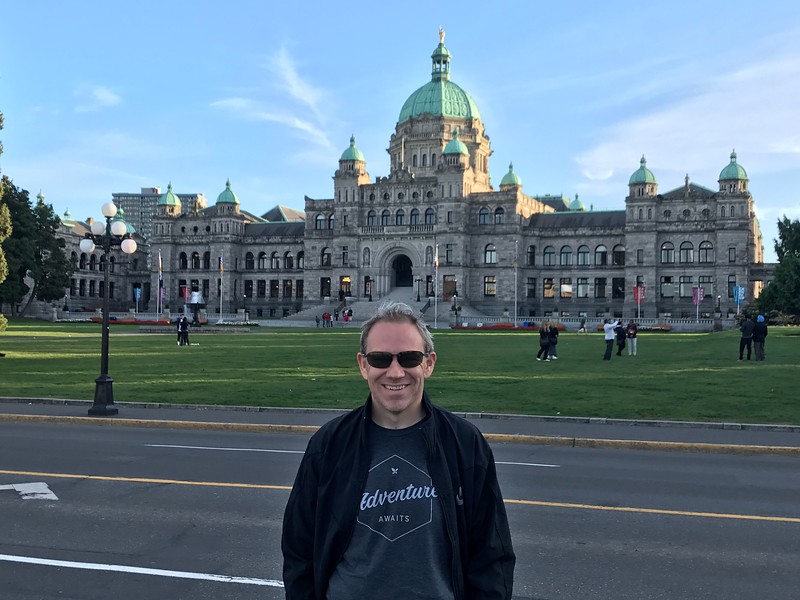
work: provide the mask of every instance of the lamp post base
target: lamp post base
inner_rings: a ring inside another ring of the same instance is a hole
[[[114,405],[112,384],[113,380],[109,375],[105,374],[96,379],[96,389],[93,403],[88,412],[88,416],[97,416],[101,417],[118,415],[118,408]]]

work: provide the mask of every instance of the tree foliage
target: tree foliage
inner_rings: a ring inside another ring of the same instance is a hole
[[[64,253],[65,241],[56,235],[60,222],[52,207],[39,199],[34,207],[31,203],[28,191],[16,187],[11,180],[3,176],[4,202],[8,207],[14,227],[11,235],[4,245],[8,262],[9,274],[7,280],[0,285],[0,303],[9,303],[14,306],[21,302],[31,289],[25,280],[27,274],[34,282],[31,296],[44,301],[56,301],[64,296],[75,267],[72,260]]]
[[[10,237],[12,230],[11,220],[9,211],[3,200],[3,183],[0,179],[0,285],[8,277],[8,266],[3,249],[3,242]],[[7,327],[7,320],[0,311],[0,332],[4,331]],[[3,115],[0,111],[0,131],[3,127]],[[0,156],[2,153],[2,143],[0,140]]]
[[[757,304],[760,311],[766,313],[776,312],[791,315],[800,316],[800,220],[791,221],[785,215],[778,223],[779,239],[775,241],[775,248],[779,261],[775,271],[773,280],[762,292],[758,299]]]

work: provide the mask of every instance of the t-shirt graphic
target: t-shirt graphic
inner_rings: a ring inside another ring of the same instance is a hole
[[[426,471],[403,458],[395,454],[378,463],[370,469],[365,490],[362,494],[357,521],[388,541],[393,542],[410,533],[431,523],[433,514],[433,506],[438,498],[430,476]]]

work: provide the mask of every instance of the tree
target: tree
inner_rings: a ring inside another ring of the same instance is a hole
[[[10,213],[8,208],[3,201],[3,183],[0,179],[0,285],[8,277],[8,266],[2,246],[3,241],[9,238],[12,232]],[[0,332],[5,331],[7,327],[7,320],[0,311]],[[3,127],[3,114],[0,112],[0,131]],[[2,153],[2,142],[0,142],[0,156]]]
[[[27,190],[17,188],[8,177],[3,176],[2,181],[4,189],[3,201],[7,205],[14,225],[13,232],[4,245],[9,269],[9,276],[0,286],[0,303],[10,303],[12,308],[19,304],[30,291],[31,293],[23,312],[34,298],[45,301],[54,301],[64,296],[75,265],[64,253],[65,242],[55,234],[61,221],[55,214],[51,205],[46,205],[40,198],[34,208],[31,204]],[[34,281],[33,291],[26,282],[26,275]]]
[[[779,263],[775,270],[774,277],[772,281],[762,292],[757,301],[757,306],[762,313],[782,313],[795,316],[795,320],[800,314],[800,220],[790,221],[785,215],[778,223],[779,239],[775,241],[775,248]]]

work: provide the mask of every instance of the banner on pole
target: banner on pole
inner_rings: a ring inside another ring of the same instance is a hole
[[[693,304],[698,305],[704,300],[705,289],[702,287],[692,287],[693,299]]]
[[[734,298],[737,305],[742,304],[745,298],[745,292],[746,288],[743,286],[734,286]]]
[[[646,286],[642,285],[638,285],[633,288],[633,292],[634,300],[636,304],[641,304],[645,297],[646,290]]]

